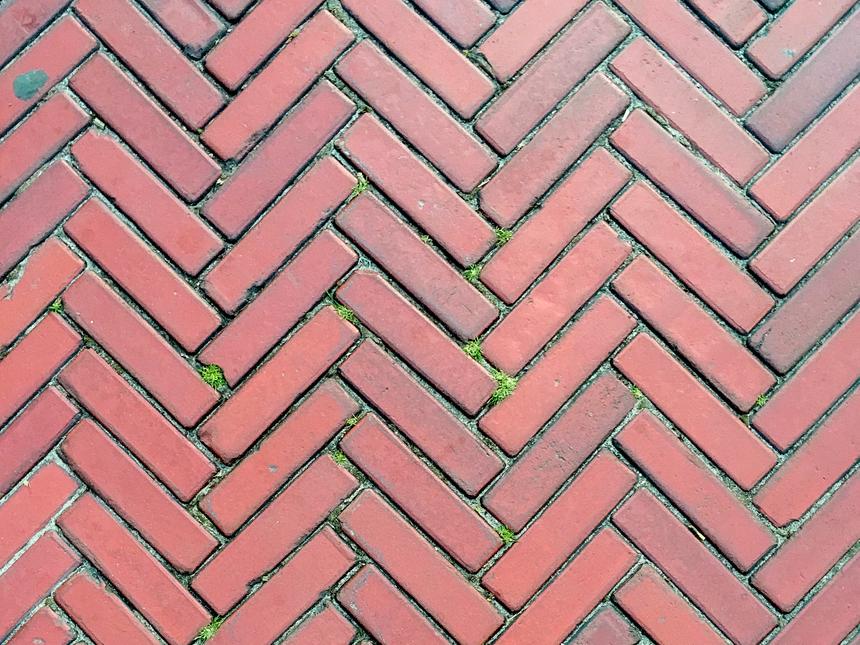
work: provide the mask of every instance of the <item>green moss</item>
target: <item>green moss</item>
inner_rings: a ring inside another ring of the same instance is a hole
[[[362,415],[353,415],[345,421],[345,425],[349,427],[353,427],[358,424],[362,417]]]
[[[209,365],[205,365],[197,370],[203,380],[214,389],[219,390],[227,386],[227,383],[222,368],[214,363]]]
[[[763,394],[758,397],[756,401],[756,405],[760,407],[766,404],[768,400],[768,397]]]
[[[343,451],[339,450],[334,450],[331,454],[332,459],[339,465],[346,467],[350,464],[349,460]]]
[[[201,629],[197,636],[197,642],[204,643],[213,637],[217,633],[224,621],[224,618],[218,618],[214,619],[207,625]]]
[[[358,319],[353,310],[346,306],[342,304],[332,301],[332,306],[340,317],[345,320],[349,322],[354,324],[358,324]]]
[[[478,265],[472,265],[463,271],[463,277],[469,282],[473,284],[477,283],[479,280],[482,268]]]
[[[514,533],[511,529],[504,525],[499,525],[496,529],[500,537],[501,537],[505,544],[510,544],[516,541],[516,537]]]
[[[492,394],[490,398],[491,405],[495,405],[507,398],[513,393],[517,385],[518,379],[499,370],[494,369],[490,372],[497,384],[496,390]]]
[[[513,236],[513,232],[507,229],[498,228],[495,232],[497,241],[497,246],[502,246],[508,242]]]
[[[635,400],[640,400],[644,398],[644,395],[639,388],[635,386],[631,386],[630,391]]]
[[[477,361],[481,361],[483,358],[482,353],[481,346],[480,342],[476,340],[472,340],[463,345],[464,352],[472,358]]]

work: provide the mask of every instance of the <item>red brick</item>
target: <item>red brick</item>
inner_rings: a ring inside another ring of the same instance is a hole
[[[125,368],[186,427],[192,426],[220,400],[218,394],[201,380],[193,369],[132,309],[91,272],[86,272],[66,291],[63,298],[66,313],[80,325]]]
[[[501,539],[478,514],[453,493],[409,448],[384,426],[376,416],[371,414],[367,416],[341,440],[340,445],[349,458],[375,482],[377,486],[428,534],[469,571],[476,572],[502,546]]]
[[[598,2],[590,8],[508,89],[482,115],[476,124],[476,130],[501,153],[506,154],[512,151],[517,145],[563,98],[623,40],[631,29],[602,3]]]
[[[496,642],[502,644],[562,642],[569,633],[580,623],[624,575],[636,561],[637,555],[612,529],[603,529],[595,537],[558,575],[516,619]]]
[[[366,565],[350,581],[339,590],[337,598],[341,605],[377,640],[384,643],[403,643],[408,642],[430,644],[449,643],[394,586],[372,565]]]
[[[860,110],[860,90],[855,89],[839,102],[751,186],[750,194],[780,221],[787,219],[802,202],[847,159],[860,147],[860,129],[854,117]]]
[[[65,94],[57,93],[41,105],[24,121],[0,143],[0,200],[4,199],[14,192],[20,185],[86,126],[90,118]]]
[[[589,221],[600,212],[629,179],[630,173],[603,148],[596,148],[552,193],[541,206],[516,231],[514,236],[483,267],[480,280],[509,305],[517,300]]]
[[[207,70],[231,90],[236,90],[242,83],[289,35],[302,22],[321,4],[323,0],[262,0],[242,20],[207,56],[205,63]],[[223,5],[228,5],[225,15],[233,19],[250,3],[246,0],[220,0],[215,5],[224,10]]]
[[[497,78],[502,82],[507,81],[534,55],[586,4],[586,0],[527,0],[497,29],[480,45],[479,52],[485,56]],[[508,9],[515,3],[507,0],[501,0],[503,11]],[[497,7],[500,0],[495,0]]]
[[[266,207],[345,123],[353,111],[353,103],[327,81],[323,81],[304,98],[267,137],[205,205],[203,212],[206,217],[231,239],[237,238],[251,221]]]
[[[356,182],[352,175],[331,157],[325,157],[311,167],[258,222],[250,229],[204,279],[204,289],[224,310],[232,313],[238,308],[255,286],[261,285],[281,264],[349,194]]]
[[[749,256],[774,227],[767,217],[748,202],[740,191],[721,179],[706,167],[642,110],[635,110],[610,138],[614,146],[618,148],[658,185],[669,194],[687,211],[742,258]]]
[[[53,610],[43,607],[34,613],[28,621],[7,641],[9,645],[66,645],[72,642],[74,634],[69,626]]]
[[[769,161],[769,155],[761,145],[720,109],[663,55],[643,38],[636,38],[611,62],[611,68],[644,100],[664,117],[701,151],[703,155],[741,185],[745,184]]]
[[[469,645],[482,643],[501,626],[503,619],[489,602],[473,587],[426,541],[372,491],[364,491],[339,515],[343,530],[352,539],[409,594],[441,624],[457,642]],[[426,583],[432,579],[432,586]]]
[[[860,426],[855,421],[860,418],[860,392],[855,392],[842,403],[806,443],[785,462],[781,466],[754,498],[756,504],[777,526],[783,526],[802,517],[823,494],[856,463],[860,455]]]
[[[399,0],[377,0],[373,4],[358,0],[343,0],[343,5],[347,9],[396,56],[464,119],[470,119],[494,92],[495,87],[464,55],[449,43],[427,22]]]
[[[46,595],[61,580],[81,562],[68,545],[59,538],[55,532],[52,531],[43,535],[0,575],[0,638],[5,638],[30,609]]]
[[[5,495],[51,448],[69,426],[76,415],[77,409],[69,403],[57,389],[48,387],[10,424],[0,434],[0,496]]]
[[[221,249],[223,245],[216,235],[154,176],[109,136],[89,131],[76,141],[71,150],[80,168],[91,181],[168,256],[182,269],[195,276]]]
[[[164,483],[182,501],[189,501],[214,474],[215,468],[203,454],[178,430],[91,349],[85,349],[60,372],[59,381],[86,409]]]
[[[83,420],[72,429],[62,444],[62,452],[65,459],[86,484],[101,497],[168,561],[181,572],[192,572],[215,548],[218,543],[180,505],[171,498],[127,455],[101,430],[89,420]]]
[[[719,251],[676,210],[644,183],[637,182],[620,197],[611,207],[612,216],[617,220],[677,275],[682,281],[737,330],[748,333],[773,306],[773,299],[727,257]]]
[[[829,328],[846,314],[857,302],[860,297],[860,281],[856,280],[860,258],[860,234],[854,233],[829,259],[818,271],[757,329],[748,342],[759,354],[781,374],[787,372],[818,340]]]
[[[526,372],[513,394],[497,405],[480,420],[479,427],[510,455],[518,453],[575,391],[614,350],[633,329],[635,322],[613,299],[601,295],[596,302],[580,316],[570,329]]]
[[[832,2],[822,3],[811,0],[802,0],[791,4],[769,28],[766,34],[756,39],[747,49],[746,55],[751,60],[771,78],[777,79],[782,76],[815,45],[854,3],[850,0],[836,0]]]
[[[326,605],[323,610],[303,620],[299,626],[289,637],[282,641],[283,645],[318,645],[323,642],[332,645],[348,645],[353,642],[356,632],[355,627],[346,619],[342,613],[330,605]]]
[[[281,633],[301,616],[331,586],[351,568],[355,557],[352,551],[328,526],[303,545],[294,556],[236,611],[224,623],[210,641],[211,645],[239,645],[274,642]]]
[[[860,58],[856,54],[856,43],[860,34],[860,14],[854,13],[802,64],[798,70],[761,104],[755,109],[747,120],[747,125],[771,150],[780,151],[824,109],[855,78],[860,70]],[[803,28],[806,34],[808,22],[804,21]]]
[[[302,29],[298,36],[285,47],[207,126],[202,137],[203,141],[223,159],[231,159],[240,157],[251,148],[296,100],[303,94],[354,38],[351,32],[326,11],[322,11],[310,20]]]
[[[639,414],[615,437],[615,441],[625,453],[707,537],[742,571],[747,571],[776,543],[773,536],[706,465],[654,416],[647,411]]]
[[[746,645],[757,643],[776,626],[777,621],[770,612],[682,523],[649,492],[640,489],[613,515],[613,521],[640,550],[652,561],[722,630],[737,644]]]
[[[632,626],[610,605],[604,605],[570,642],[570,645],[635,645],[640,642],[640,633]]]
[[[84,263],[62,243],[56,239],[51,238],[35,251],[22,268],[23,272],[15,283],[8,282],[0,287],[0,347],[9,345],[56,297],[81,270]]]
[[[201,0],[141,0],[141,2],[154,17],[182,46],[183,53],[194,58],[199,58],[203,53],[224,31],[225,27],[220,18]]]
[[[479,260],[496,241],[492,228],[477,215],[463,199],[428,168],[372,115],[362,115],[349,129],[339,142],[339,146],[346,156],[384,192],[419,226],[425,230],[463,266],[468,266]]]
[[[339,318],[332,308],[325,307],[291,337],[220,409],[203,424],[198,433],[202,441],[225,460],[231,461],[239,456],[305,391],[345,352],[359,335],[353,326]]]
[[[664,580],[652,566],[646,564],[638,570],[636,574],[614,593],[614,601],[657,642],[684,642],[705,645],[719,645],[725,642],[722,637],[697,615],[693,607]]]
[[[200,355],[200,361],[220,365],[229,384],[235,385],[322,297],[357,261],[357,255],[340,238],[329,230],[324,230],[292,260],[240,315],[210,343]]]
[[[775,291],[782,296],[788,293],[801,279],[860,218],[860,211],[854,208],[855,197],[860,191],[860,163],[855,161],[805,207],[750,262],[750,268]]]
[[[166,180],[185,200],[196,200],[208,190],[220,175],[220,167],[136,85],[102,54],[97,54],[76,72],[69,83],[72,89]]]
[[[628,390],[617,378],[609,374],[600,377],[585,389],[559,418],[537,441],[499,480],[483,498],[484,506],[509,527],[518,531],[597,448],[633,407],[633,399]]]
[[[815,514],[755,573],[751,583],[784,612],[789,612],[848,550],[855,546],[860,538],[860,477],[854,475],[845,482]]]
[[[482,352],[487,359],[505,372],[512,374],[519,372],[595,293],[625,260],[630,250],[629,245],[618,238],[614,231],[602,222],[598,222],[553,268],[521,302],[515,306],[482,342]]]
[[[363,396],[386,416],[460,487],[470,496],[476,495],[502,468],[502,461],[434,397],[415,381],[371,340],[365,340],[340,367],[341,373]]]
[[[0,392],[4,393],[0,401],[0,426],[10,419],[30,398],[36,391],[40,389],[79,347],[81,340],[77,333],[61,318],[50,312],[0,361]]]
[[[495,23],[495,16],[486,5],[477,0],[415,0],[415,4],[419,7],[452,39],[462,48],[469,48]]]
[[[59,525],[72,542],[87,558],[152,625],[170,644],[189,643],[210,620],[210,614],[199,603],[104,507],[89,493],[76,501],[59,519]]]
[[[860,360],[860,314],[854,314],[845,323],[781,388],[753,418],[753,425],[770,439],[783,452],[802,436],[836,400],[856,382]]]
[[[100,200],[89,199],[64,226],[64,231],[124,289],[158,323],[189,352],[196,350],[220,325],[220,318],[212,309],[125,225],[111,213]]]
[[[69,0],[12,0],[5,5],[3,12],[0,15],[0,66],[4,65],[33,35],[37,33],[68,4]]]
[[[239,464],[200,501],[200,507],[226,535],[231,535],[280,488],[282,484],[331,439],[349,417],[357,412],[358,406],[335,381],[327,380],[265,438],[259,447]]]
[[[334,463],[330,457],[322,456],[273,499],[270,504],[196,575],[192,587],[220,614],[225,614],[251,590],[258,578],[274,567],[321,523],[338,504],[356,488],[357,483],[354,477]]]
[[[665,0],[659,3],[648,0],[618,0],[618,4],[671,56],[732,112],[739,116],[745,112],[765,94],[766,88],[762,80],[748,68],[713,34],[689,11],[676,0]]]
[[[775,378],[754,356],[680,288],[673,283],[656,265],[644,256],[638,256],[613,282],[613,289],[674,347],[678,349],[711,383],[742,411],[748,411],[756,402],[759,396],[775,384]]]
[[[723,0],[691,0],[691,5],[728,40],[733,47],[739,47],[749,39],[767,20],[767,13],[753,0],[731,0],[727,2]]]
[[[224,104],[223,96],[163,34],[138,10],[131,4],[112,2],[108,0],[75,0],[75,10],[97,35],[189,128],[196,129],[202,127]]]
[[[29,475],[26,482],[0,504],[0,567],[7,563],[33,536],[40,531],[71,497],[78,488],[77,483],[60,467],[55,463],[48,463]]]
[[[57,224],[84,199],[88,191],[87,186],[65,161],[56,161],[50,165],[24,190],[0,210],[0,275],[4,274],[22,258],[31,247],[42,241]]]
[[[58,21],[48,30],[22,55],[0,73],[0,133],[6,130],[45,95],[53,86],[61,80],[98,46],[95,40],[73,17],[67,16]]]
[[[860,556],[855,555],[782,630],[771,643],[775,645],[803,645],[813,642],[839,642],[857,627],[857,617],[860,610],[857,603],[860,596]],[[856,645],[856,638],[849,643]]]
[[[546,580],[553,574],[596,528],[632,487],[636,480],[635,475],[608,452],[602,452],[590,463],[513,545],[483,576],[481,583],[512,611],[519,610]],[[487,503],[492,504],[488,495]]]
[[[678,428],[744,490],[750,490],[777,462],[774,453],[746,426],[672,356],[646,334],[640,334],[613,359],[613,363],[650,398]]]
[[[491,152],[419,88],[369,40],[364,40],[352,49],[336,66],[337,73],[432,163],[456,185],[464,191],[471,191],[496,167],[497,159]]]
[[[418,371],[472,416],[482,407],[495,389],[495,382],[486,370],[470,358],[434,325],[391,287],[378,273],[362,270],[353,273],[337,292],[338,299],[352,309],[360,319]]]
[[[481,190],[480,197],[481,208],[500,226],[507,227],[516,222],[590,145],[616,117],[620,115],[629,101],[628,97],[603,74],[599,73],[584,83],[571,98],[537,133]]]
[[[370,194],[362,194],[341,211],[336,220],[339,227],[372,258],[398,281],[419,301],[461,339],[472,339],[481,334],[498,316],[498,311],[483,295],[454,270],[391,211]]]
[[[55,593],[56,601],[84,632],[96,642],[105,643],[115,642],[127,645],[154,645],[159,642],[136,618],[120,599],[86,573],[78,573],[62,585]]]

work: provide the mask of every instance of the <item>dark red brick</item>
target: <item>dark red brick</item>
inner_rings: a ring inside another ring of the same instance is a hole
[[[645,333],[637,335],[613,360],[614,365],[639,387],[660,410],[695,444],[744,490],[752,488],[776,463],[776,456],[764,442],[738,419],[708,390],[701,384],[673,357]]]
[[[391,287],[378,273],[362,270],[353,273],[337,292],[338,299],[352,309],[360,319],[418,371],[469,414],[475,414],[483,405],[495,389],[495,381],[485,369],[471,359],[433,324]]]
[[[332,308],[325,307],[291,337],[238,391],[203,424],[198,433],[201,440],[223,459],[231,461],[239,456],[305,391],[345,352],[358,336],[356,328],[339,318]]]
[[[74,74],[70,82],[70,87],[134,149],[186,200],[197,200],[212,186],[220,174],[220,167],[136,85],[102,53],[92,58]]]
[[[193,425],[219,401],[218,394],[204,382],[188,363],[137,314],[97,277],[88,270],[64,293],[65,312],[80,325],[121,364],[186,427]]]
[[[221,249],[223,245],[216,235],[154,176],[109,136],[89,131],[70,148],[80,168],[91,181],[168,256],[182,269],[195,276]]]
[[[507,227],[515,223],[592,143],[612,120],[620,116],[630,99],[602,73],[598,73],[583,84],[563,107],[557,111],[527,144],[517,152],[480,191],[480,207],[500,226]]]
[[[236,239],[251,221],[268,205],[314,156],[319,150],[345,123],[353,111],[353,103],[327,81],[323,81],[298,104],[241,165],[205,205],[202,213],[230,239]]]
[[[630,250],[629,245],[619,239],[613,230],[602,222],[595,225],[512,310],[508,311],[505,317],[482,342],[482,351],[487,360],[506,372],[512,374],[519,372],[595,293],[625,260]]]
[[[207,563],[195,577],[192,587],[211,606],[220,614],[225,614],[251,590],[256,580],[274,567],[318,526],[340,502],[356,488],[357,482],[353,476],[335,464],[329,456],[322,456],[277,495],[266,508]],[[210,507],[207,511],[217,517]]]
[[[860,300],[860,281],[856,280],[860,263],[860,234],[854,233],[829,259],[808,282],[792,294],[750,337],[748,342],[762,357],[780,373],[784,374],[808,351],[829,328],[846,314]]]
[[[419,226],[425,230],[463,266],[475,264],[495,242],[495,236],[490,226],[478,216],[462,198],[425,165],[372,115],[362,115],[349,129],[339,142],[340,147],[347,157],[407,214]]]
[[[365,340],[340,366],[341,373],[361,394],[385,415],[429,457],[443,469],[448,477],[470,495],[476,495],[503,467],[502,461],[436,399],[390,358],[372,340]]]
[[[600,296],[596,302],[578,318],[564,334],[520,380],[514,393],[497,405],[480,420],[479,427],[510,455],[516,455],[588,377],[598,368],[633,329],[635,325],[633,318],[610,297]]]
[[[385,570],[459,642],[465,645],[477,645],[483,642],[501,626],[503,619],[496,609],[447,562],[436,550],[372,491],[364,491],[340,514],[340,521],[345,532]],[[427,580],[434,580],[432,585],[427,584]]]
[[[518,532],[528,521],[597,448],[633,407],[634,401],[628,389],[612,374],[600,376],[579,395],[572,404],[493,486],[483,499],[484,506],[509,527]]]
[[[76,501],[59,519],[59,525],[72,542],[87,558],[152,625],[170,644],[189,643],[210,620],[210,614],[92,495],[88,493]]]
[[[188,501],[199,491],[215,472],[215,468],[199,450],[128,383],[91,349],[86,349],[77,355],[60,373],[59,381],[87,410],[143,463],[182,501]]]
[[[642,182],[637,182],[622,195],[611,207],[611,214],[701,298],[737,330],[748,333],[774,305],[773,299],[727,257],[716,249],[708,240],[652,189]]]
[[[338,226],[372,258],[398,281],[419,301],[461,339],[472,339],[481,334],[498,316],[498,311],[483,295],[454,270],[391,211],[370,194],[362,194],[341,211],[336,218]]]
[[[515,235],[483,266],[480,279],[508,305],[516,301],[592,218],[597,215],[628,181],[630,173],[603,148],[598,148],[585,159],[552,193],[541,206],[516,230]]]
[[[750,592],[682,523],[649,492],[640,489],[613,515],[613,521],[638,548],[651,560],[722,630],[736,643],[750,645],[757,643],[777,625],[777,620],[759,599]]]
[[[205,363],[213,363],[222,367],[227,381],[234,386],[323,296],[357,261],[357,255],[340,238],[328,229],[321,233],[297,255],[286,266],[241,314],[230,323],[200,354],[200,360]]]
[[[428,96],[375,46],[365,39],[352,49],[336,66],[337,73],[459,188],[470,192],[496,167],[497,159],[491,152]]]

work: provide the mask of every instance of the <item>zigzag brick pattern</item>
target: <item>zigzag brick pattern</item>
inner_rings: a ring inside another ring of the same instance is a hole
[[[9,0],[0,4],[0,644],[488,644],[853,645],[860,640],[860,3],[849,0]]]

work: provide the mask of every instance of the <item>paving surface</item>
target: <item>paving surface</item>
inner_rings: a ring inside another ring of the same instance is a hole
[[[860,618],[860,231],[860,7],[847,0],[210,0],[13,0],[0,9],[0,641],[17,645],[172,643],[331,645],[340,643],[589,644],[857,644]]]

